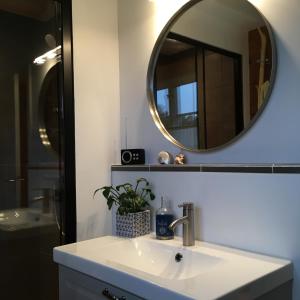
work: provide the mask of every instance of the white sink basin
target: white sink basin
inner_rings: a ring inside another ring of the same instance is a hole
[[[118,264],[127,268],[133,269],[163,278],[178,280],[186,279],[194,277],[213,269],[217,264],[224,263],[222,259],[217,257],[189,250],[188,248],[178,247],[174,247],[151,240],[141,239],[127,239],[103,247],[101,257],[111,264]],[[182,255],[181,261],[177,262],[174,257],[178,254]]]
[[[242,295],[247,294],[248,299],[254,299],[292,279],[292,266],[290,261],[278,259],[197,241],[193,247],[183,247],[181,238],[169,241],[159,241],[151,235],[133,239],[126,239],[109,236],[54,248],[54,261],[60,264],[114,285],[146,299],[200,299],[204,300],[220,299],[230,296],[225,299],[237,299]],[[181,261],[177,262],[174,258],[178,252],[182,255]]]

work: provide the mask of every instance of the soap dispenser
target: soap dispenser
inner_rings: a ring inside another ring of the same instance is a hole
[[[170,210],[166,207],[165,202],[163,197],[161,197],[161,207],[157,210],[156,215],[156,238],[162,240],[166,240],[173,239],[174,237],[174,231],[169,229],[169,225],[173,222],[174,218],[174,216]]]

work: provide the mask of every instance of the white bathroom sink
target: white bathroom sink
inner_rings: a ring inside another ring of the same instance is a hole
[[[250,299],[254,299],[282,284],[292,279],[292,266],[290,261],[278,259],[197,241],[195,246],[189,247],[183,247],[181,238],[169,241],[158,241],[151,235],[133,239],[127,239],[109,236],[58,247],[54,249],[54,258],[55,262],[116,286],[147,299],[187,299],[221,299],[226,296],[235,297],[243,295],[246,291]],[[176,254],[182,257],[180,261],[176,261]]]
[[[108,263],[115,264],[147,273],[154,276],[169,279],[179,280],[186,279],[197,276],[210,270],[220,263],[224,263],[223,259],[218,257],[205,254],[189,250],[191,249],[180,247],[176,247],[163,243],[159,243],[154,240],[141,239],[132,239],[124,240],[104,246],[101,250],[101,258],[106,260]],[[179,262],[175,260],[176,255],[182,256]]]

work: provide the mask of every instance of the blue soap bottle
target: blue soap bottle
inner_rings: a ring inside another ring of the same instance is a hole
[[[174,216],[170,210],[165,205],[163,197],[161,197],[161,207],[157,210],[156,215],[156,238],[162,240],[166,240],[173,239],[174,237],[174,232],[167,227],[173,222],[174,218]]]

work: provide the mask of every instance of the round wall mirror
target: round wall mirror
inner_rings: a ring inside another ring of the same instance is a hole
[[[147,87],[151,113],[156,124],[166,138],[181,148],[193,151],[206,151],[210,149],[217,149],[234,141],[251,126],[261,113],[270,96],[275,76],[276,51],[271,29],[269,24],[259,11],[247,0],[195,0],[187,3],[173,16],[159,36],[152,53],[148,70]]]

